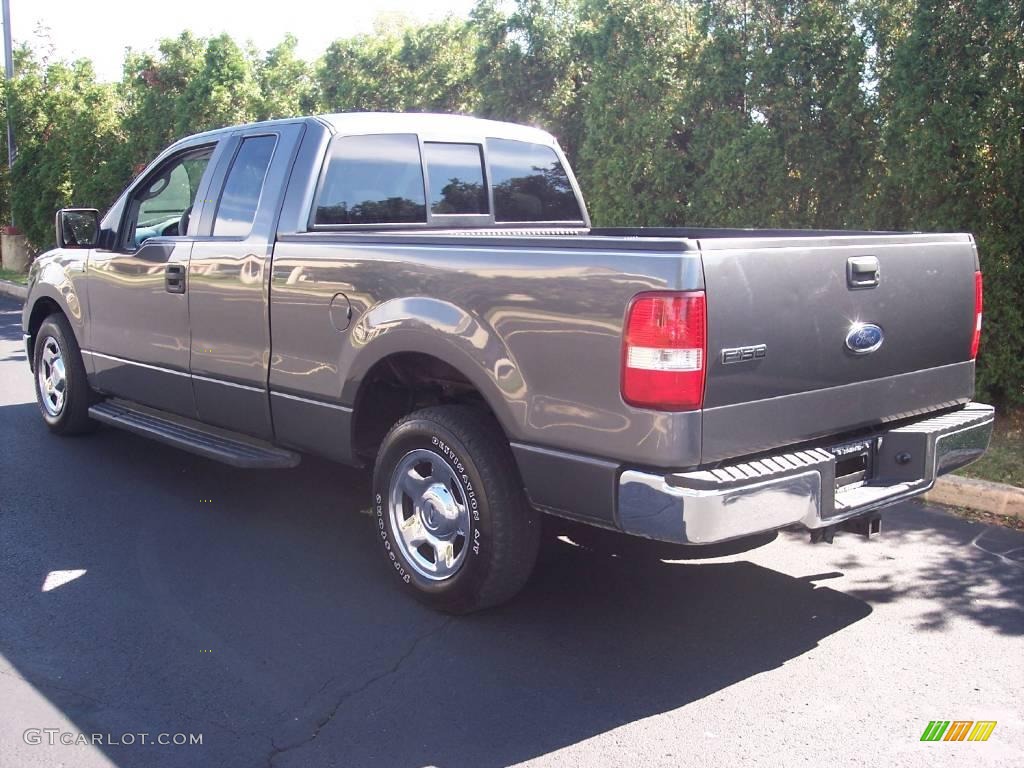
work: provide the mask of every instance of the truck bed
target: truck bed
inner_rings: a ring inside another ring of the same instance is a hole
[[[509,406],[523,421],[509,429],[514,438],[542,445],[547,437],[558,440],[550,447],[668,467],[703,465],[866,428],[969,401],[973,393],[974,364],[969,353],[974,321],[975,249],[970,235],[831,231],[668,228],[609,229],[506,227],[500,229],[312,233],[282,237],[275,253],[275,276],[295,261],[297,244],[322,244],[321,253],[343,252],[350,269],[384,257],[404,262],[427,289],[464,307],[497,333],[525,381],[520,404]],[[645,413],[623,403],[617,389],[622,326],[629,297],[640,290],[706,290],[708,314],[707,380],[703,411],[679,415]],[[871,355],[852,355],[843,343],[852,324],[873,322],[885,330],[885,344]],[[879,261],[879,285],[855,290],[846,283],[849,258],[872,257]],[[723,362],[723,350],[763,346],[764,356],[734,364]],[[277,299],[291,289],[274,282]]]

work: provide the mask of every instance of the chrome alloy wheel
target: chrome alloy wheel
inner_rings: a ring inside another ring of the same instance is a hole
[[[63,353],[57,340],[52,336],[47,336],[43,341],[43,346],[37,373],[37,383],[40,399],[47,414],[51,417],[59,417],[65,404],[67,390],[67,380]]]
[[[406,454],[398,463],[390,481],[389,498],[389,516],[397,542],[408,562],[418,574],[429,580],[442,581],[454,575],[465,560],[468,544],[470,516],[466,500],[455,473],[439,454],[427,449],[415,449]]]

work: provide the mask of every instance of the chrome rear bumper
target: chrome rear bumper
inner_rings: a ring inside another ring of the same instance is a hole
[[[664,475],[631,470],[621,472],[618,488],[617,523],[624,532],[649,538],[685,544],[710,544],[799,524],[809,529],[824,528],[929,490],[938,476],[978,459],[988,447],[994,420],[993,407],[973,402],[960,409],[879,432],[846,443],[772,455],[710,469]],[[871,457],[871,470],[868,480],[836,488],[836,464],[845,456],[862,453]]]

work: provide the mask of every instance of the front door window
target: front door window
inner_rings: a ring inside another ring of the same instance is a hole
[[[164,165],[137,190],[131,201],[127,246],[131,249],[137,248],[152,237],[183,236],[188,234],[192,211],[203,175],[207,168],[213,149],[208,147],[183,154]]]

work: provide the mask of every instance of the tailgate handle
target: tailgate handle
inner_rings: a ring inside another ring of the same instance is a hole
[[[868,288],[878,286],[880,278],[880,270],[878,259],[873,256],[858,256],[847,259],[847,276],[849,288]]]

